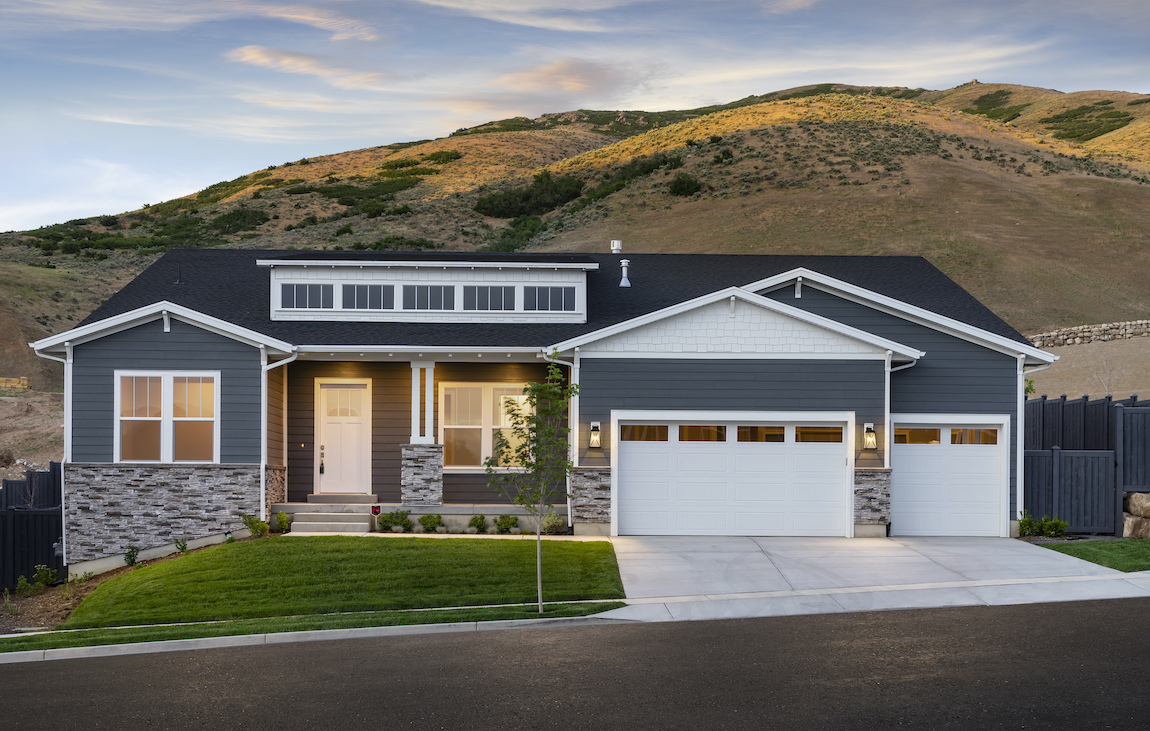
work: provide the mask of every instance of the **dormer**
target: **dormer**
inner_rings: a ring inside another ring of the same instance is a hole
[[[259,266],[270,268],[270,319],[278,321],[423,322],[435,323],[584,323],[587,319],[587,271],[598,270],[598,263],[585,256],[560,256],[535,259],[462,255],[444,255],[422,258],[384,258],[354,257],[359,252],[339,252],[340,256],[291,257],[256,261]]]

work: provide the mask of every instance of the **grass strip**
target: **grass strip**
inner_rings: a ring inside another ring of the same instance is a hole
[[[222,545],[135,570],[104,582],[80,604],[61,629],[71,629],[361,612],[531,603],[536,597],[535,546],[531,541],[431,540],[413,537],[384,540],[355,537],[309,537],[305,538],[266,538],[254,541]],[[543,543],[544,599],[553,602],[624,598],[624,593],[613,549],[608,542],[555,542]]]
[[[544,614],[539,613],[536,605],[417,611],[390,611],[303,617],[267,618],[203,623],[199,624],[62,631],[0,639],[0,652],[8,652],[189,639],[286,632],[429,624],[525,619],[581,617],[626,606],[623,602],[598,602],[600,603],[544,604]]]
[[[1110,541],[1086,541],[1071,543],[1039,544],[1046,548],[1110,568],[1125,572],[1133,572],[1150,570],[1150,539],[1122,539]]]

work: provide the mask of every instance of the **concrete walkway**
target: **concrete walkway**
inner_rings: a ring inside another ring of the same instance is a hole
[[[1001,605],[1150,596],[1150,572],[1123,573],[1017,540],[997,538],[900,538],[886,539],[691,537],[612,537],[629,606],[595,616],[602,618],[644,621],[664,621],[775,616],[954,606]]]

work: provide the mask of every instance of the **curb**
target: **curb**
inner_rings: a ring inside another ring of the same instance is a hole
[[[603,618],[593,615],[584,617],[508,620],[451,623],[302,631],[134,643],[0,653],[0,665],[53,660],[108,657],[193,650],[320,641],[451,633],[493,631],[550,627],[620,624],[634,624],[635,620]]]

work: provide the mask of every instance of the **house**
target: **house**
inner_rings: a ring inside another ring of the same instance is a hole
[[[922,258],[725,255],[405,253],[365,251],[262,251],[211,249],[169,251],[74,329],[31,344],[37,354],[65,362],[66,557],[71,564],[121,553],[128,544],[152,546],[238,527],[240,512],[269,516],[273,505],[346,498],[415,507],[507,503],[487,483],[481,464],[490,453],[494,430],[506,427],[502,408],[554,361],[581,390],[570,408],[574,463],[569,511],[576,534],[835,536],[933,535],[1008,536],[1021,505],[1024,370],[1054,361]]]

